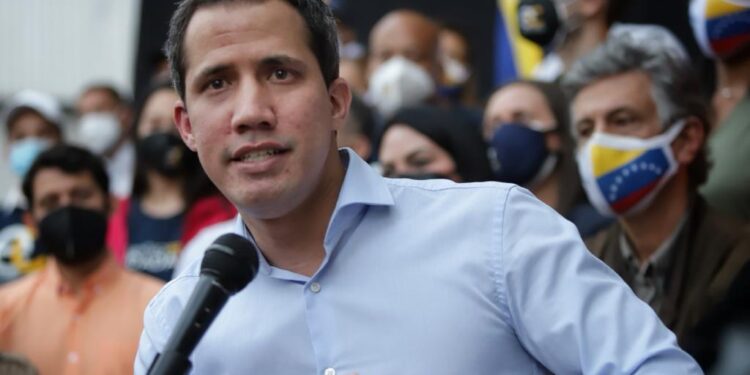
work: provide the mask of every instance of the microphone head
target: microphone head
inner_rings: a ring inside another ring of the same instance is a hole
[[[255,245],[250,241],[234,233],[223,234],[210,245],[206,251],[201,264],[200,274],[214,277],[218,283],[231,294],[233,294],[241,290],[256,276],[259,266],[258,254]]]

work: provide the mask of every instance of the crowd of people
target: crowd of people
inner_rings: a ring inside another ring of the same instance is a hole
[[[67,118],[57,97],[27,89],[1,100],[6,160],[14,175],[0,209],[0,368],[20,374],[144,374],[164,344],[197,280],[203,251],[221,234],[235,232],[253,240],[261,250],[260,278],[234,298],[192,358],[195,373],[524,373],[750,373],[750,170],[743,165],[750,160],[750,2],[739,0],[691,0],[688,12],[696,41],[715,64],[716,87],[707,92],[682,42],[663,26],[618,23],[624,0],[521,0],[518,9],[518,32],[547,52],[531,76],[504,83],[484,98],[478,94],[468,38],[457,29],[415,10],[397,9],[382,16],[365,38],[321,0],[246,2],[185,0],[173,16],[165,51],[171,67],[171,80],[156,75],[148,91],[132,102],[111,85],[93,82],[83,86],[74,105],[75,120]]]

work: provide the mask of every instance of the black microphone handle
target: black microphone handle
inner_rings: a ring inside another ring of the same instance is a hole
[[[201,275],[199,280],[185,307],[176,326],[172,332],[162,353],[156,357],[148,373],[150,375],[184,375],[192,367],[188,358],[229,297],[229,293],[217,283],[214,277]]]

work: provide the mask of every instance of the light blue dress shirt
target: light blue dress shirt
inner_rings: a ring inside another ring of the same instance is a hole
[[[324,241],[326,255],[318,271],[311,278],[271,266],[263,258],[257,279],[229,300],[192,354],[193,374],[334,375],[457,374],[701,374],[693,359],[677,347],[675,337],[614,272],[587,251],[575,227],[523,189],[509,184],[491,183],[458,184],[443,180],[420,181],[382,178],[350,150],[341,153],[348,168]],[[145,374],[156,353],[163,348],[199,277],[198,261],[163,288],[146,309],[144,327],[135,364],[135,374]],[[235,231],[250,238],[246,228],[239,219]]]

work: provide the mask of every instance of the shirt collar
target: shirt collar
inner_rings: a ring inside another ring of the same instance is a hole
[[[394,205],[394,201],[390,191],[383,177],[378,174],[373,168],[362,159],[350,148],[343,148],[339,150],[339,154],[346,168],[346,173],[343,182],[332,217],[336,217],[338,212],[348,206],[355,205],[388,206]]]
[[[621,252],[629,267],[633,269],[634,273],[646,274],[650,268],[654,272],[660,275],[665,274],[669,268],[670,264],[672,250],[674,242],[684,226],[688,216],[684,214],[670,235],[662,243],[645,263],[640,263],[632,248],[631,243],[626,234],[622,232],[619,239]]]
[[[344,178],[333,213],[330,218],[324,241],[324,247],[327,254],[333,249],[344,232],[355,224],[353,219],[362,208],[370,206],[391,206],[395,204],[390,191],[383,177],[378,174],[373,168],[362,159],[350,148],[343,148],[339,150],[339,155],[346,170]],[[239,213],[236,218],[235,232],[255,243],[253,236],[246,226]],[[259,253],[260,270],[269,274],[273,271],[264,256]]]
[[[346,172],[335,208],[330,219],[324,242],[325,250],[327,254],[334,248],[345,231],[356,224],[355,218],[361,210],[369,206],[394,206],[394,200],[383,177],[379,174],[350,148],[344,148],[338,151],[342,161],[346,168]]]

